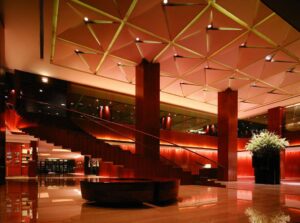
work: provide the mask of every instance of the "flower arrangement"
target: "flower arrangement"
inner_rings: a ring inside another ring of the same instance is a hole
[[[274,213],[270,216],[268,216],[260,212],[253,208],[250,208],[250,207],[245,210],[245,214],[249,217],[249,222],[252,223],[285,223],[290,222],[291,219],[289,215],[287,215],[283,212]]]
[[[258,134],[254,134],[251,139],[247,144],[245,149],[253,153],[254,152],[261,152],[271,150],[282,150],[287,146],[289,145],[288,141],[284,138],[281,138],[277,135],[267,130],[263,130]]]

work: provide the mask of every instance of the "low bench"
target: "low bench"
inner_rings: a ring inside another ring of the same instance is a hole
[[[104,204],[140,204],[146,202],[146,203],[159,204],[170,202],[173,202],[177,200],[179,185],[180,181],[177,179],[156,179],[152,180],[147,179],[125,178],[107,178],[103,179],[99,178],[100,179],[87,179],[80,182],[82,197],[86,200]]]

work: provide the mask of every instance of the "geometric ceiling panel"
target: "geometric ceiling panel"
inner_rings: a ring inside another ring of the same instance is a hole
[[[168,29],[171,39],[173,39],[190,21],[207,6],[207,2],[204,0],[190,0],[189,3],[195,4],[193,5],[188,5],[168,6],[163,6],[163,8],[164,16],[166,20],[168,25]],[[176,1],[172,0],[171,2],[175,4],[176,3],[181,3],[181,1]],[[179,15],[180,19],[177,19]]]
[[[246,0],[248,1],[242,0],[235,0],[235,1],[234,5],[231,0],[218,0],[217,3],[243,21],[251,26],[260,21],[272,13],[272,11],[265,6],[259,1],[261,0]]]
[[[207,63],[202,63],[201,65],[196,68],[196,69],[191,72],[187,74],[183,77],[181,77],[185,80],[195,84],[204,86],[206,84],[205,69],[206,65],[207,67]]]
[[[228,78],[233,74],[233,71],[225,68],[219,65],[214,63],[210,63],[208,67],[206,68],[205,69],[206,78],[206,82],[209,86],[212,83],[219,81],[223,79]]]
[[[250,99],[256,96],[261,95],[262,95],[262,98],[264,94],[272,90],[272,88],[262,83],[258,83],[252,84],[254,83],[247,85],[239,89],[239,90],[238,94],[240,98],[246,99],[250,101],[252,100]],[[262,101],[257,101],[258,104],[262,104]]]
[[[289,45],[285,46],[285,48],[291,52],[296,56],[299,58],[300,58],[300,39],[298,39],[298,40],[294,42]]]
[[[120,34],[120,38],[117,39],[114,45],[111,50],[111,54],[125,59],[131,61],[138,63],[140,63],[142,57],[137,47],[134,39],[131,34],[127,28],[122,29],[122,30]]]
[[[239,104],[239,110],[244,111],[250,109],[251,109],[257,106],[257,104],[245,101],[240,101]]]
[[[166,39],[169,39],[169,35],[168,30],[167,23],[165,19],[161,0],[141,0],[139,1],[138,1],[134,11],[133,12],[129,18],[129,22],[139,27],[142,27],[158,36],[162,37]]]
[[[185,82],[181,82],[180,85],[182,92],[183,96],[186,97],[191,94],[201,89],[202,87],[203,86],[193,84],[193,83],[188,82],[184,81]]]
[[[268,93],[263,96],[257,96],[250,99],[252,103],[253,102],[256,102],[260,104],[269,103],[280,101],[285,99],[290,96],[286,95],[284,95],[273,93]]]
[[[209,85],[220,90],[221,91],[223,91],[227,89],[228,88],[230,88],[234,90],[237,90],[243,86],[244,86],[251,83],[252,81],[245,77],[236,75],[232,75],[232,76],[226,79],[222,80],[218,82],[212,83]]]
[[[296,96],[300,93],[300,36],[298,32],[266,6],[259,0],[218,0],[214,1],[202,0],[137,0],[116,0],[112,1],[100,0],[83,0],[79,1],[61,0],[59,4],[58,11],[53,13],[53,21],[57,20],[57,24],[53,24],[53,35],[53,63],[66,67],[95,74],[104,77],[133,84],[135,83],[135,64],[140,64],[143,59],[160,64],[160,87],[161,91],[214,105],[217,105],[217,92],[222,91],[229,87],[238,91],[239,99],[239,110],[244,111]]]
[[[272,52],[274,51],[274,50],[271,45],[264,41],[254,34],[249,34],[245,41],[243,45],[239,46],[239,56],[238,69],[242,69],[256,62],[261,59],[263,59]]]
[[[266,36],[279,45],[283,45],[290,42],[295,40],[299,37],[299,33],[292,27],[280,17],[277,15],[271,16],[268,20],[256,27],[257,30]],[[276,27],[276,29],[273,28]]]
[[[210,19],[211,17],[210,23],[205,27],[206,31],[206,40],[207,50],[208,54],[211,54],[236,38],[244,32],[245,32],[245,29],[237,23],[221,13],[215,10],[211,10]]]
[[[204,59],[200,57],[182,49],[177,47],[170,47],[158,58],[158,62],[160,63],[161,72],[176,76],[180,76],[192,70],[196,67],[200,65],[204,60]]]
[[[247,66],[240,70],[243,72],[250,75],[254,78],[259,78],[263,70],[265,63],[265,59],[262,59],[258,60],[258,61],[251,64]]]
[[[98,52],[94,51],[68,43],[62,40],[57,40],[55,52],[55,55],[53,59],[53,63],[68,67],[73,69],[80,70],[91,73],[95,73],[96,72],[96,68],[100,61],[103,55]]]
[[[121,81],[130,83],[134,80],[132,76],[135,71],[135,67],[136,65],[127,61],[112,56],[108,56],[96,74],[102,76]]]
[[[62,1],[59,5],[58,23],[57,28],[57,35],[58,35],[67,30],[78,25],[79,24],[83,22],[83,18],[79,16],[79,15],[71,4],[72,3],[70,3],[66,1]],[[69,18],[67,19],[64,18]]]
[[[81,1],[94,7],[98,9],[108,13],[116,17],[122,18],[125,14],[124,13],[125,12],[127,11],[131,3],[131,0],[119,0],[115,1],[99,0],[81,0]],[[123,2],[122,7],[119,7],[119,4]],[[122,10],[119,9],[121,8]],[[121,13],[122,11],[123,13]]]
[[[290,93],[291,94],[298,95],[300,94],[300,90],[299,83],[300,82],[296,83],[283,87],[280,88]]]
[[[208,101],[215,100],[217,98],[218,94],[216,93],[218,93],[214,88],[208,87],[206,87],[188,96],[188,98],[202,102],[206,102]]]
[[[165,76],[161,76],[160,79],[160,89],[163,90],[165,89],[163,88],[165,88],[176,80],[176,78]]]
[[[183,93],[181,86],[181,82],[182,83],[185,81],[183,80],[179,79],[177,80],[165,88],[163,89],[163,93],[164,92],[176,95],[183,96],[184,96]]]
[[[272,55],[270,55],[270,60],[266,60],[264,65],[263,68],[260,78],[264,79],[265,78],[279,73],[285,71],[289,70],[292,67],[296,65],[296,61],[292,58],[288,56],[280,51],[279,51]]]
[[[160,40],[160,39],[153,36],[140,31],[134,28],[127,26],[126,27],[131,37],[130,41],[134,40],[137,47],[143,59],[144,58],[148,60],[148,61],[152,61],[156,55],[166,47],[166,43]],[[120,36],[119,39],[122,39],[122,36]]]

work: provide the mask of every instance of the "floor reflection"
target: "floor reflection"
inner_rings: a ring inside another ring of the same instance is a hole
[[[0,222],[5,223],[58,222],[73,223],[86,222],[90,223],[103,222],[145,222],[149,223],[154,222],[236,222],[300,222],[300,186],[296,184],[292,184],[276,186],[264,185],[256,185],[252,182],[242,183],[237,182],[233,183],[228,183],[227,188],[216,188],[200,186],[181,186],[179,192],[180,198],[177,203],[167,206],[160,207],[147,204],[140,207],[116,207],[118,208],[96,206],[89,204],[81,198],[80,183],[81,178],[59,177],[42,177],[34,181],[22,180],[9,180],[6,185],[0,186]]]

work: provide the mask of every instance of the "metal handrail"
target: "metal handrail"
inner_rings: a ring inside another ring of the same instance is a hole
[[[189,149],[185,146],[181,146],[168,140],[164,139],[161,138],[137,129],[127,126],[126,125],[114,122],[98,117],[88,114],[75,110],[61,106],[54,105],[47,102],[39,101],[31,98],[27,98],[23,96],[22,97],[23,100],[27,100],[40,104],[50,106],[68,111],[74,113],[78,114],[84,117],[89,118],[95,119],[99,121],[103,121],[103,122],[111,124],[136,132],[143,134],[158,140],[163,141],[175,147],[184,149],[185,150],[191,153],[208,160],[213,163],[217,165],[219,167],[224,168],[222,165],[215,161],[211,159],[193,151]],[[166,159],[171,162],[174,162],[170,160],[164,157]],[[135,142],[137,142],[135,140],[131,139],[132,140]],[[128,138],[128,136],[124,136],[123,134],[123,136]],[[96,123],[100,125],[97,121]],[[162,155],[159,156],[163,157]]]

